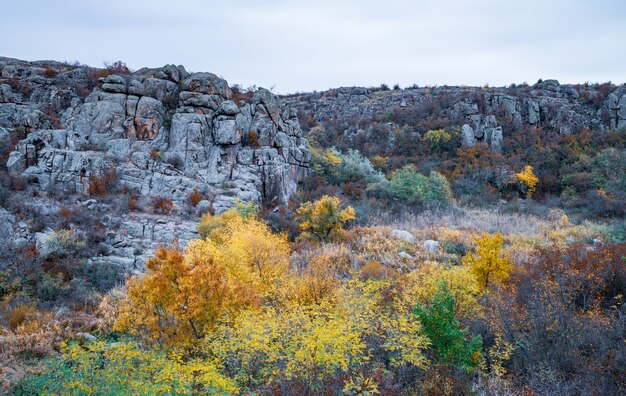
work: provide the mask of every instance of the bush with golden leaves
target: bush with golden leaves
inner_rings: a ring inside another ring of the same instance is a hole
[[[509,277],[513,267],[507,254],[503,252],[502,246],[503,242],[503,236],[499,233],[491,235],[485,233],[480,237],[475,239],[476,245],[476,252],[470,252],[462,258],[463,265],[469,267],[477,282],[481,290],[489,290],[492,285],[502,285]]]
[[[536,191],[536,186],[539,181],[538,177],[534,174],[532,166],[526,165],[523,170],[515,175],[516,179],[519,181],[522,186],[523,190],[528,198],[532,197]]]
[[[319,241],[324,242],[337,235],[348,221],[356,219],[355,210],[350,206],[344,209],[340,209],[340,202],[338,198],[325,195],[321,198],[313,203],[307,202],[301,205],[297,212],[297,220],[305,233],[313,237]]]
[[[279,298],[284,293],[283,280],[288,274],[289,244],[284,236],[272,233],[268,226],[255,218],[243,218],[234,210],[212,218],[221,226],[212,228],[207,239],[192,241],[184,252],[176,248],[160,247],[153,258],[147,262],[145,275],[132,278],[127,283],[128,299],[117,320],[115,328],[145,337],[163,344],[192,344],[203,338],[224,315],[236,316],[239,311],[245,307],[256,306],[267,300]]]

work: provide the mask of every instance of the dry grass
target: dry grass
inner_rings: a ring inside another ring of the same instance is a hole
[[[44,357],[56,355],[60,349],[61,343],[69,339],[75,338],[78,333],[93,332],[101,328],[102,319],[88,313],[63,310],[54,313],[41,311],[29,306],[19,306],[6,313],[5,317],[11,324],[10,328],[0,326],[0,393],[7,391],[9,387],[25,375],[38,372],[41,368],[38,364],[31,364],[34,360],[38,361]]]
[[[460,231],[459,235],[476,235],[484,233],[500,233],[511,238],[533,240],[546,243],[560,240],[565,242],[582,241],[590,241],[601,236],[603,232],[603,225],[588,221],[578,224],[564,223],[562,217],[563,212],[551,211],[547,217],[540,217],[533,215],[501,212],[497,210],[451,208],[446,210],[434,211],[426,211],[418,215],[409,215],[402,219],[391,219],[380,214],[372,215],[368,220],[368,224],[412,231],[418,238],[439,240],[442,230],[453,230]]]
[[[564,221],[562,212],[552,212],[545,217],[487,210],[450,208],[442,211],[429,211],[416,215],[409,215],[402,219],[392,219],[379,215],[374,215],[367,221],[371,226],[357,227],[345,232],[341,242],[315,247],[302,245],[296,254],[310,257],[315,255],[330,256],[343,263],[346,268],[359,269],[367,263],[376,262],[401,273],[411,272],[429,263],[435,262],[458,266],[464,254],[474,248],[475,243],[474,239],[485,233],[501,233],[505,239],[505,250],[516,264],[524,262],[532,250],[537,247],[584,242],[588,243],[602,236],[604,225],[588,222],[577,225]],[[415,242],[410,242],[392,237],[391,232],[395,229],[410,231],[415,237]],[[424,245],[425,240],[434,240],[439,242],[439,246],[432,254]],[[301,261],[305,258],[300,257],[295,261]]]

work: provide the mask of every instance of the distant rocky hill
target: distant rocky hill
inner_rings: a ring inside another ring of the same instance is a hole
[[[567,134],[584,129],[604,131],[608,129],[626,128],[626,85],[616,86],[609,83],[597,84],[562,85],[557,80],[544,80],[532,85],[521,85],[506,87],[467,87],[459,86],[415,87],[406,89],[370,88],[341,88],[320,92],[291,95],[283,100],[317,122],[338,121],[345,124],[343,139],[350,139],[359,133],[367,133],[366,138],[370,138],[368,127],[373,122],[390,122],[399,127],[406,123],[413,125],[423,124],[424,128],[457,126],[461,128],[463,145],[472,145],[477,141],[485,141],[496,150],[501,150],[502,137],[519,131],[535,128]]]
[[[186,225],[175,209],[169,216],[142,214],[121,215],[95,198],[86,203],[86,195],[105,195],[108,183],[115,179],[116,188],[132,196],[169,200],[176,206],[184,207],[191,194],[195,194],[199,210],[220,212],[233,206],[234,200],[275,205],[287,202],[308,170],[309,152],[295,111],[283,106],[279,97],[264,89],[244,93],[231,89],[225,80],[211,73],[188,73],[183,66],[168,65],[158,69],[142,69],[132,73],[120,62],[103,69],[48,61],[29,62],[0,57],[0,150],[10,175],[22,177],[33,188],[67,197],[75,195],[94,211],[103,213],[110,234],[103,249],[107,256],[120,256],[107,259],[128,266],[137,265],[136,255],[142,256],[142,262],[155,243],[189,239],[196,232],[193,223]],[[12,220],[13,233],[23,242],[35,239],[28,225],[6,213],[5,225]],[[44,197],[38,197],[39,203],[50,213],[59,210],[59,205]]]

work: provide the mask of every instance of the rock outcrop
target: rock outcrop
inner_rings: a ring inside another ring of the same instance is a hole
[[[367,128],[375,123],[388,122],[388,129],[401,128],[408,119],[410,124],[434,125],[458,126],[460,132],[460,144],[470,147],[478,141],[486,141],[494,151],[502,150],[504,138],[514,133],[524,133],[534,128],[564,134],[568,134],[584,129],[603,131],[613,129],[626,128],[626,85],[616,86],[609,84],[560,85],[557,80],[545,80],[533,85],[522,85],[506,87],[482,87],[446,86],[384,90],[380,88],[340,88],[322,92],[296,94],[283,98],[287,103],[318,122],[336,121],[345,127],[343,139],[381,139],[378,128],[371,128],[378,136],[369,135]],[[393,145],[393,139],[387,143]]]
[[[285,203],[295,191],[298,181],[307,173],[309,154],[295,112],[283,106],[277,96],[260,88],[248,102],[232,100],[232,93],[226,81],[211,73],[189,73],[181,66],[169,65],[159,69],[144,69],[128,75],[109,75],[99,79],[99,84],[83,101],[78,97],[71,98],[69,106],[61,111],[59,128],[51,129],[53,123],[40,110],[41,102],[3,103],[0,107],[0,126],[10,131],[27,127],[25,139],[19,141],[7,164],[11,172],[23,174],[38,181],[42,188],[73,192],[86,192],[91,179],[114,166],[121,184],[144,195],[166,196],[180,202],[195,189],[210,197],[217,213],[231,207],[235,198],[248,202]],[[33,75],[33,70],[17,72],[9,60],[0,61],[3,76]],[[0,99],[15,101],[17,97],[9,85],[3,84]]]
[[[0,57],[0,154],[8,154],[6,168],[12,174],[37,185],[37,189],[67,196],[85,197],[93,183],[114,174],[118,190],[141,197],[162,197],[172,200],[175,206],[184,207],[191,193],[199,193],[203,200],[198,207],[218,213],[234,206],[234,200],[269,205],[285,204],[296,190],[297,184],[307,173],[310,154],[295,111],[283,105],[279,97],[263,88],[247,96],[235,96],[225,80],[212,73],[189,73],[181,66],[168,65],[158,69],[144,69],[131,73],[121,70],[105,70],[48,61],[28,62]],[[173,213],[169,217],[144,214],[121,215],[114,212],[104,222],[109,234],[101,257],[93,257],[94,262],[103,261],[138,270],[157,244],[177,240],[182,243],[195,236],[195,221],[184,220]],[[9,222],[8,213],[0,219],[0,231],[6,236],[11,226],[18,235],[16,222]],[[88,207],[97,213],[100,204],[97,198]],[[26,232],[25,240],[34,239],[34,233]]]
[[[493,151],[501,151],[503,135],[502,134],[502,127],[496,125],[496,118],[492,115],[485,116],[478,114],[469,116],[469,120],[473,125],[465,124],[461,127],[462,141],[463,146],[473,146],[478,141],[484,141],[490,146]]]

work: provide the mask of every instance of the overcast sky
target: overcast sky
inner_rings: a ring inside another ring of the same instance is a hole
[[[620,0],[482,0],[382,1],[360,0],[292,0],[223,0],[218,2],[197,0],[70,0],[66,1],[2,0],[0,10],[0,56],[32,60],[48,59],[75,61],[99,67],[106,61],[123,60],[132,68],[155,67],[170,63],[184,65],[188,71],[209,71],[224,77],[231,83],[272,87],[279,93],[301,92],[342,86],[413,85],[504,85],[554,78],[563,82],[626,82],[626,0]]]

